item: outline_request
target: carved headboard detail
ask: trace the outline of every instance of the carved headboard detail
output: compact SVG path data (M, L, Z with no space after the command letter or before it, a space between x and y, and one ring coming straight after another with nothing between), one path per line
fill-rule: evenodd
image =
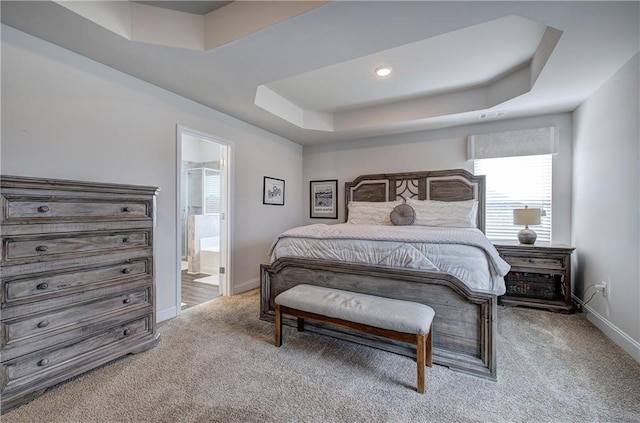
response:
M473 199L478 200L478 218L477 227L484 232L485 228L485 179L484 175L476 176L463 169L447 170L363 175L350 182L345 183L345 215L348 219L348 202L353 201L392 201L401 199L414 198L422 200L453 201L461 201Z

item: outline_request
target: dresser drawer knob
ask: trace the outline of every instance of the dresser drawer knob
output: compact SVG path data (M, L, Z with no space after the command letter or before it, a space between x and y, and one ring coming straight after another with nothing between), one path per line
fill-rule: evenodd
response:
M131 269L129 268L123 268L122 271L123 274L129 274L131 271Z
M128 304L132 301L131 300L130 298L126 298L122 300L123 304Z
M128 237L124 237L122 240L123 243L128 243L130 242L130 238Z
M48 288L48 283L41 283L36 286L36 289L40 290L44 290Z
M38 246L34 249L38 252L46 252L48 249L48 247L44 245L39 245L41 246Z
M49 364L49 360L45 358L38 361L37 366L41 367L45 366Z
M44 328L48 326L49 324L49 322L45 320L41 321L37 324L38 329L39 328Z
M122 212L129 212L131 211L130 207L123 207L122 210Z
M129 329L125 329L123 333L124 336L129 336L131 334L131 330Z
M42 206L38 207L37 211L41 213L45 213L49 211L51 209L47 206Z

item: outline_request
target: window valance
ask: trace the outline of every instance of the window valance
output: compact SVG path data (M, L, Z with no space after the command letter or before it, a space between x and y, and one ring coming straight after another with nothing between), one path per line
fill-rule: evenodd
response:
M547 154L557 154L559 146L559 128L555 127L539 128L473 135L468 136L467 143L467 150L468 160L507 157L536 155Z

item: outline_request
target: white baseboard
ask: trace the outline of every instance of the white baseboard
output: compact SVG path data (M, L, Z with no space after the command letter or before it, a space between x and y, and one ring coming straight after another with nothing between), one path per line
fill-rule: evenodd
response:
M576 302L582 305L583 311L588 320L604 333L611 340L618 345L640 363L640 344L601 315L592 308L584 304L582 300L574 296L572 296Z
M231 295L234 295L254 289L259 287L260 281L259 277L233 286L231 289L232 292Z
M156 323L157 323L177 317L177 313L176 308L175 306L165 309L156 311Z

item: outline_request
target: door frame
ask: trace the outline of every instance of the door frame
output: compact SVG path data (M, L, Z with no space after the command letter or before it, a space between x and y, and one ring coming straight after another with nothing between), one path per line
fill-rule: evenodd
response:
M220 229L221 233L220 244L221 255L220 266L225 268L225 275L222 279L220 289L223 296L230 296L232 292L231 288L232 272L232 243L233 238L231 221L233 200L233 185L232 170L233 142L181 125L176 125L176 165L175 196L174 200L175 206L176 237L175 241L176 249L176 317L181 311L181 245L182 241L181 234L181 217L182 161L182 139L184 134L215 143L226 147L226 157L220 157L225 161L221 168L221 175L222 191L226 193L226 201L222 202Z

